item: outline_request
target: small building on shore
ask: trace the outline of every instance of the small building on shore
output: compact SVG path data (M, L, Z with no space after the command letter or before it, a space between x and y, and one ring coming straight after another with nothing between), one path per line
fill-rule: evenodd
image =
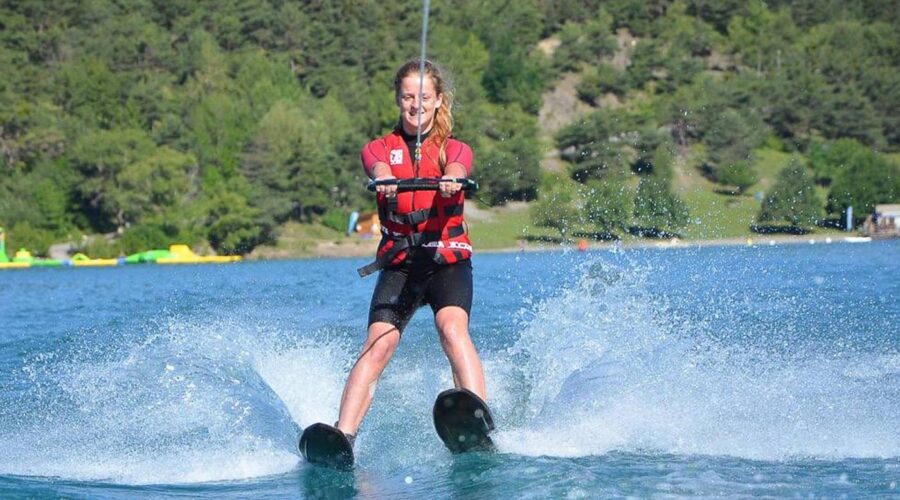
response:
M893 237L900 237L900 204L877 204L875 208L874 212L866 218L863 227L864 232L867 236L888 238Z
M380 236L381 226L379 217L377 212L368 212L360 215L354 231L364 238L372 238Z

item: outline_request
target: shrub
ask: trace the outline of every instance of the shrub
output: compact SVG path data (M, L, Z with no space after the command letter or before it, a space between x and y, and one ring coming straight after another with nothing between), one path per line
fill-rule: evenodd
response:
M664 176L652 175L641 179L634 201L634 215L639 223L645 228L651 229L657 233L674 233L686 226L689 218L689 211L686 204L671 190L668 179Z
M812 227L822 218L823 212L822 201L817 193L813 177L803 166L796 163L791 163L780 171L774 185L764 200L758 216L758 222L786 222L793 228L807 229Z
M864 150L858 152L850 157L845 168L838 174L831 187L828 197L827 209L829 213L839 216L845 212L850 205L854 207L855 218L860 220L873 211L875 204L900 201L900 167L887 161L885 157L870 150Z

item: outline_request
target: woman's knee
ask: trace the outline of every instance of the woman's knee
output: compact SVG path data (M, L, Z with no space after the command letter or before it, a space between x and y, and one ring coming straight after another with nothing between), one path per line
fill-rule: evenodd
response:
M362 358L376 363L383 364L389 360L400 341L400 332L395 327L389 326L388 327L374 328L370 329L367 341L364 346L363 351Z
M442 343L452 345L462 342L469 342L468 317L464 310L460 308L445 308L440 310L436 316L435 321Z

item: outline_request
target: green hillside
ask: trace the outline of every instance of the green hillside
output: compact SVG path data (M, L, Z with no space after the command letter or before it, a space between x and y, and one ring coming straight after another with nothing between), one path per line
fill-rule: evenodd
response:
M460 1L432 3L428 53L452 74L455 85L454 134L474 147L481 200L488 205L471 212L473 239L484 248L515 246L520 239L720 238L746 235L755 230L796 233L826 231L851 205L860 222L876 203L900 202L900 41L900 11L888 0L821 1L591 0ZM348 213L374 207L359 162L359 148L369 139L390 130L398 118L391 87L393 70L418 53L422 2L228 0L185 2L157 0L8 2L0 6L0 61L0 224L7 228L8 246L45 255L53 244L66 243L95 257L116 256L178 242L222 252L282 257L317 252L321 242L341 240Z

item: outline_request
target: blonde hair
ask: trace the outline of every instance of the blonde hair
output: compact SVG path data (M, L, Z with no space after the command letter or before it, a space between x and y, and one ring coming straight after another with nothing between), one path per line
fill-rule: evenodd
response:
M445 73L438 65L428 59L424 61L425 75L431 78L437 94L442 96L442 105L435 112L432 129L426 141L433 141L439 145L439 165L442 171L446 168L446 151L447 143L451 135L453 126L452 108L453 102L453 90L452 85ZM395 97L399 98L403 79L411 74L418 74L421 66L420 59L407 60L397 71L394 80ZM402 125L398 122L398 129Z

